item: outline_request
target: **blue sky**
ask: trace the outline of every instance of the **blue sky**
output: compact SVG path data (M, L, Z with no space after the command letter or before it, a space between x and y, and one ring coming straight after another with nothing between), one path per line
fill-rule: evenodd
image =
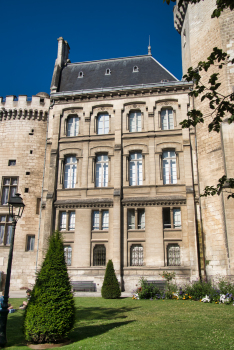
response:
M30 0L1 1L1 19L0 23L1 41L0 68L0 96L13 95L26 95L31 96L41 91L49 93L54 64L57 54L57 38L61 36L70 44L70 62L77 62L147 54L149 34L151 38L152 55L173 74L180 80L182 75L180 36L173 27L173 5L168 6L161 0L146 0L142 1L136 0L120 0L115 3L104 0L99 2L91 0L80 2L76 0L65 1L57 0L42 0L38 2Z

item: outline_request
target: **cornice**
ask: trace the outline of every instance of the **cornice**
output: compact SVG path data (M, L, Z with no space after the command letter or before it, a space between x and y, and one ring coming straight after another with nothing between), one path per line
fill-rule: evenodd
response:
M166 206L177 205L186 205L186 198L182 196L160 196L152 198L146 197L131 197L123 199L122 202L123 206L129 207L134 206L132 207L139 206L163 206L168 205Z
M92 199L78 199L70 200L72 199L62 200L57 200L54 204L55 207L58 208L65 208L69 209L74 208L72 209L79 208L109 208L113 207L113 200L109 198L97 198L99 199L94 198Z

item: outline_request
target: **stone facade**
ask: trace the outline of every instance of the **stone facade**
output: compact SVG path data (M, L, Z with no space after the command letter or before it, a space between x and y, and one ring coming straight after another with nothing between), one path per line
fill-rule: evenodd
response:
M214 46L222 49L229 54L232 59L234 56L234 11L225 10L219 18L211 19L211 15L216 6L216 0L207 0L195 5L188 4L188 6L178 9L178 5L175 6L174 11L175 26L181 35L181 39L183 66L183 73L185 74L190 66L196 67L199 61L204 61L209 56ZM234 223L233 214L234 204L233 200L227 200L227 195L225 192L218 196L203 198L200 199L203 237L205 251L206 267L207 276L213 276L217 274L226 275L233 275L234 271L234 258L233 231ZM234 147L233 139L234 129L234 124L229 125L225 119L222 125L220 133L212 132L208 133L208 125L211 121L209 105L205 100L202 104L199 98L195 98L193 102L196 109L200 109L205 117L205 124L196 126L196 133L198 160L198 168L200 193L202 193L206 185L216 185L219 178L226 174L229 177L234 177L233 171L234 167L233 153ZM228 65L219 72L219 79L222 84L219 91L224 95L228 95L233 91L234 81L234 69L232 65ZM202 73L202 82L206 85L211 74L216 72L216 68L212 68L206 73Z
M7 96L5 100L1 98L0 103L0 134L1 144L0 153L1 201L0 211L1 223L0 270L6 273L9 247L8 235L11 225L8 218L8 207L6 202L9 198L4 198L4 190L7 195L8 189L12 190L16 189L22 195L25 206L23 217L19 221L16 228L11 284L11 289L18 289L23 287L27 287L34 282L36 259L40 207L40 203L43 175L48 110L50 102L49 95L44 93L40 93L30 99L23 95L17 98L14 96ZM32 251L27 248L29 237L34 236L35 249Z

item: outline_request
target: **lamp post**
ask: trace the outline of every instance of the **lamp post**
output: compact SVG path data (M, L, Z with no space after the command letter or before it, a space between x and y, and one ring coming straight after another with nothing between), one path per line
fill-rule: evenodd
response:
M14 240L16 224L17 222L21 217L23 213L24 207L25 206L21 197L19 193L18 193L13 197L11 197L8 203L9 209L9 214L12 218L12 230L8 262L6 280L3 301L1 304L0 317L0 346L5 346L7 342L6 333L7 318L9 310L8 309L9 290L10 284L11 268L12 264L13 252Z

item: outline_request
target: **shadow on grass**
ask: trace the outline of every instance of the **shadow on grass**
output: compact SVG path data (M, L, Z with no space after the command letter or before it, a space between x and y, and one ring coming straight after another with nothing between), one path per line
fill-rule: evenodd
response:
M127 325L131 323L136 321L125 321L123 322L117 322L99 325L83 326L79 327L79 326L74 329L70 336L70 339L74 342L75 342L88 338L94 337L107 332L115 328Z
M19 347L22 346L26 346L26 342L24 338L23 329L23 315L24 311L18 310L14 313L8 315L7 326L7 347L15 346Z
M123 319L128 317L124 314L138 308L140 307L138 307L130 308L132 307L113 308L93 307L87 307L85 308L80 307L76 308L76 320L78 321L91 320L105 320L105 319L109 320L114 319L118 319L122 318Z

